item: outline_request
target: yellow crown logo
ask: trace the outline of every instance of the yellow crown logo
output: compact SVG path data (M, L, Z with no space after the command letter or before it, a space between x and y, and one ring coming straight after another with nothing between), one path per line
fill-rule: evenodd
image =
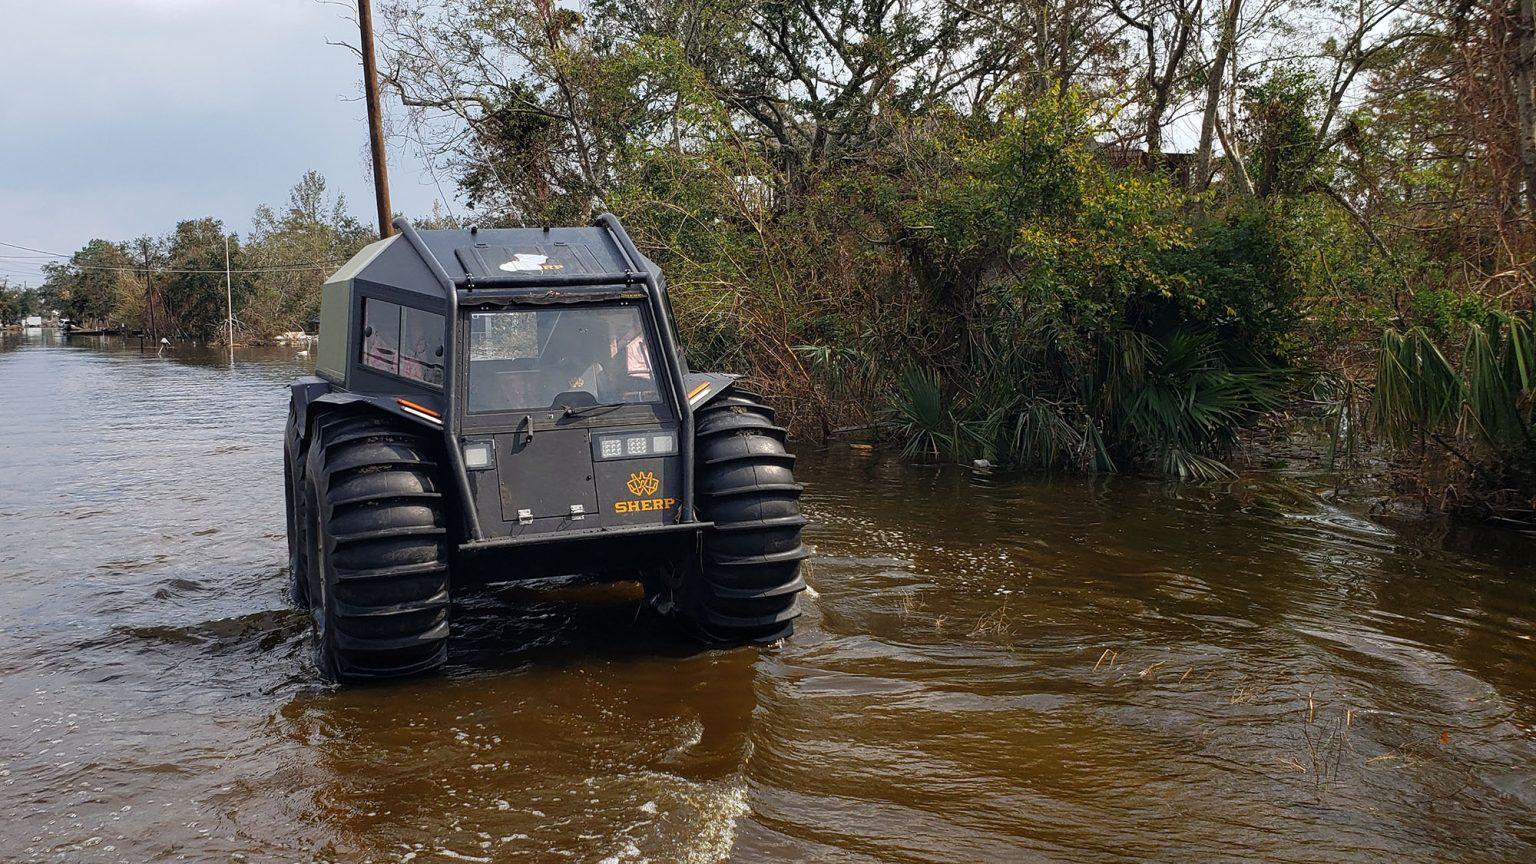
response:
M632 473L627 483L628 490L635 496L650 496L656 494L659 488L659 481L652 471Z

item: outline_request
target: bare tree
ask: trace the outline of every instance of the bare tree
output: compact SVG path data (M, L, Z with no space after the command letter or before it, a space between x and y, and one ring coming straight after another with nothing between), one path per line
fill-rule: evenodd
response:
M1335 124L1348 99L1359 94L1356 86L1359 75L1404 40L1423 32L1412 17L1404 12L1410 0L1346 0L1337 8L1336 29L1327 37L1325 54L1332 62L1327 77L1327 88L1313 146L1306 164L1315 164L1320 156L1339 142L1339 132Z
M1218 20L1215 55L1207 67L1206 89L1194 182L1196 190L1204 190L1209 184L1213 169L1212 151L1226 71L1231 59L1236 43L1238 19L1242 11L1243 0L1227 0Z
M1518 15L1519 40L1516 55L1516 82L1520 153L1524 184L1525 208L1528 217L1536 220L1536 0L1520 0Z
M1201 15L1203 0L1143 0L1134 6L1125 0L1110 0L1114 12L1127 26L1138 33L1143 71L1140 82L1142 94L1140 109L1147 152L1152 161L1158 161L1163 149L1163 135L1165 120L1188 77L1184 59L1202 24Z

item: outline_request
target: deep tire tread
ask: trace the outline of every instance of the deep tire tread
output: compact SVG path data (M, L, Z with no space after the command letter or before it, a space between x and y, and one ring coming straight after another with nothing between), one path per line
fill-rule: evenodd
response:
M345 618L360 618L398 615L436 611L449 605L448 592L444 591L427 600L409 601L384 606L358 606L337 601L334 605L338 616Z
M423 648L434 649L447 639L449 624L444 619L429 629L391 637L362 637L353 635L343 630L338 632L335 636L338 648L348 652L396 652ZM366 661L367 658L349 658L348 660ZM366 665L366 663L349 663L349 666Z
M398 492L383 497L372 495L356 495L344 498L333 496L331 500L332 506L339 507L361 504L376 504L383 500L396 501L408 501L414 499L437 501L441 501L443 497L439 492Z
M446 663L451 603L448 531L435 446L425 435L397 420L371 415L333 419L319 430L318 491L324 565L315 578L323 578L326 622L321 668L342 682L400 677L428 672Z
M756 484L745 484L729 487L712 489L700 494L717 498L744 495L759 496L766 492L786 492L797 496L803 489L802 484L792 483L760 483Z
M714 567L741 568L759 568L773 565L794 563L807 559L810 553L802 544L792 549L776 552L767 552L757 555L746 556L728 555L706 552L706 563Z
M752 431L776 438L782 442L787 440L787 430L768 421L757 414L744 413L722 413L699 418L696 428L696 435L703 438L746 431Z
M430 527L408 526L383 528L373 530L333 535L333 539L339 544L353 544L367 541L412 536L437 536L446 534L446 529L439 527Z
M696 501L701 519L715 524L705 535L699 570L686 576L680 609L694 631L710 641L732 644L772 642L789 635L800 612L797 598L806 587L799 568L808 554L800 539L806 520L799 512L798 501L803 488L793 477L794 457L785 450L787 431L773 423L775 414L754 394L734 387L699 410L696 419Z
M369 570L346 570L336 569L334 578L337 582L378 580L383 579L394 579L404 576L447 574L447 565L432 563L385 567Z
M806 517L798 515L788 515L779 517L765 518L750 522L727 523L723 524L717 523L714 527L715 531L728 532L758 531L765 527L786 528L793 528L802 527L810 522Z
M364 665L360 663L351 667L348 680L358 682L373 680L381 681L414 676L431 672L446 663L446 644L426 657L417 661L391 665Z
M798 593L806 588L803 577L797 575L795 579L785 583L781 583L761 588L734 588L716 585L710 585L711 592L721 599L732 600L748 600L775 597Z

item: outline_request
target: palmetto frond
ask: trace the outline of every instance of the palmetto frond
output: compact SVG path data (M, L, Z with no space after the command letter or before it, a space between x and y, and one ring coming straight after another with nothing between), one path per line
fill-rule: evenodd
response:
M1126 334L1111 338L1101 353L1091 395L1098 412L1105 418L1114 444L1161 468L1167 475L1184 479L1211 479L1230 475L1230 470L1208 455L1229 445L1239 426L1261 412L1277 408L1282 402L1285 379L1280 371L1259 365L1234 367L1213 335L1201 331L1177 330L1158 340L1144 334Z
M1388 330L1382 336L1371 415L1374 427L1386 438L1400 447L1421 431L1441 428L1453 424L1464 394L1464 387L1459 375L1432 340L1422 329L1415 328L1404 333Z
M1395 446L1405 446L1421 434L1467 438L1496 453L1512 453L1532 446L1532 398L1536 389L1536 341L1529 315L1495 314L1482 324L1470 326L1460 370L1449 362L1428 334L1417 328L1406 332L1388 331L1383 334L1372 406L1373 427Z
M941 381L936 371L914 366L906 371L901 377L891 403L891 414L886 425L905 441L904 454L909 457L920 455L938 457L953 450L956 442L955 425L945 405Z

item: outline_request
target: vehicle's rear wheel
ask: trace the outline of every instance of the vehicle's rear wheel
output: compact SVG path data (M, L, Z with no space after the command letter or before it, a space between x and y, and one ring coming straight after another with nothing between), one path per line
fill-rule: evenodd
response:
M785 430L773 424L774 412L753 394L733 389L700 410L696 417L696 499L700 518L715 524L705 535L699 567L680 573L674 580L674 604L693 630L709 641L734 644L771 642L789 635L799 614L798 595L806 587L799 570L808 554L800 539L805 520L798 507L802 487L793 478L794 457L785 450Z
M309 609L307 549L308 543L307 531L308 519L304 512L303 477L304 458L295 409L291 403L284 445L284 468L285 502L290 576L288 591L290 599L298 609Z
M308 455L304 481L308 527L309 594L317 663L323 677L339 682L401 677L436 669L446 661L450 603L449 544L436 455L439 448L428 435L402 421L379 415L345 414L323 418Z

